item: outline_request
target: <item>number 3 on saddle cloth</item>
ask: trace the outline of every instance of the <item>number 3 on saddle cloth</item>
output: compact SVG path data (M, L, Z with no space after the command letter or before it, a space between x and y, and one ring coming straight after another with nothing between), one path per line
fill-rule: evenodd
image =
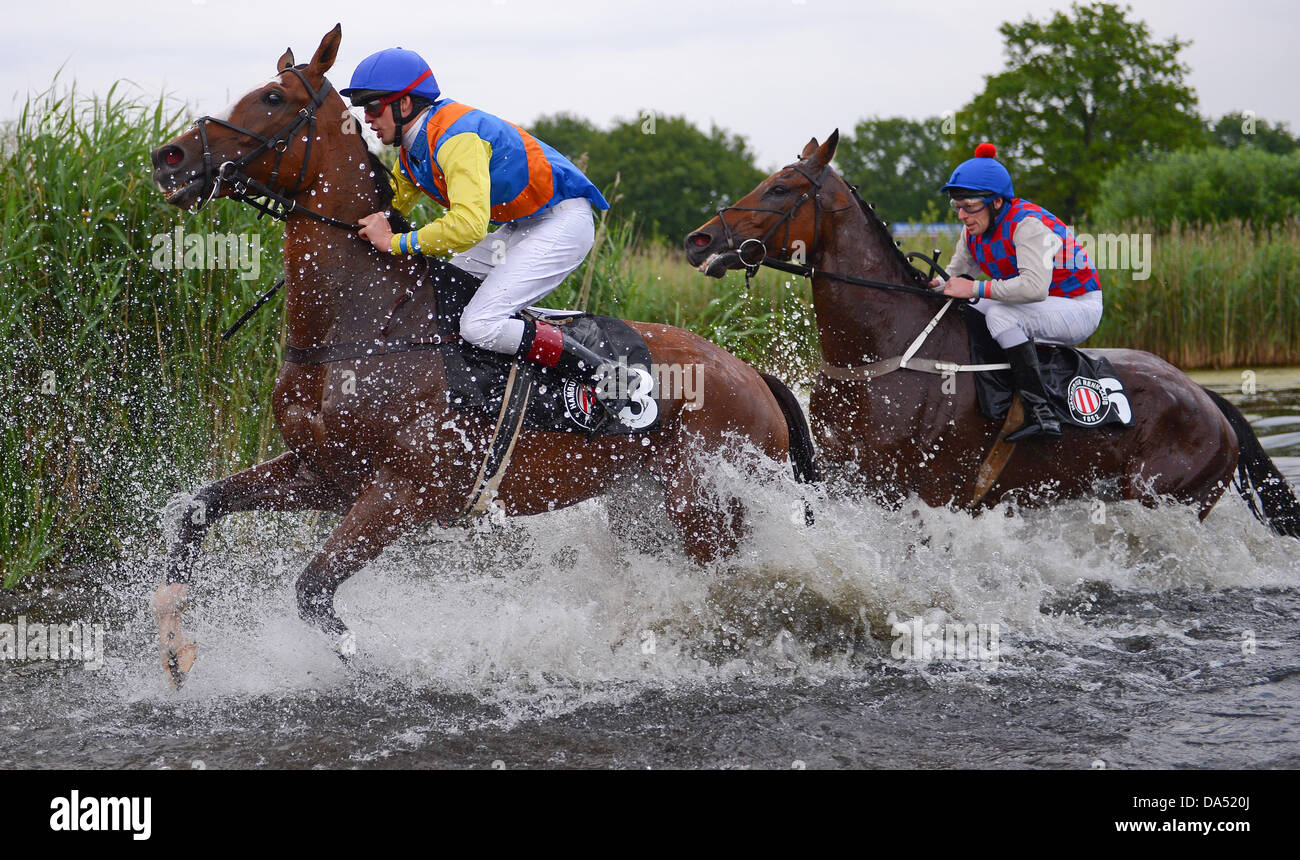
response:
M1132 414L1128 398L1118 377L1109 361L1101 356L1086 353L1074 347L1040 345L1038 351L1041 375L1050 406L1060 422L1087 428L1114 424L1131 425ZM978 371L974 374L980 410L985 417L1000 422L1005 419L1015 392L1011 371L1007 370ZM1005 353L988 332L984 315L965 305L960 310L970 336L972 364L1003 363L1008 361Z
M650 351L642 336L620 319L581 312L528 308L523 313L561 327L565 336L573 338L608 360L611 368L600 385L620 386L630 401L621 422L603 422L604 411L596 401L599 393L590 382L574 380L556 371L510 355L481 350L457 340L441 347L447 375L450 405L456 409L488 414L498 419L499 428L518 428L517 409L523 408L522 427L529 430L582 433L588 435L640 435L661 430ZM446 263L443 272L433 277L438 307L438 331L445 334L457 332L460 315L479 283L477 279Z

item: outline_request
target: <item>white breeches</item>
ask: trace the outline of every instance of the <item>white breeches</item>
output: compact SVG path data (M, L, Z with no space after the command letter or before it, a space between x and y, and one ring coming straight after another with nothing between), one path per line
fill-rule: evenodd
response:
M1049 296L1041 302L1010 303L984 298L973 306L985 315L990 334L1005 350L1014 347L1031 338L1040 343L1074 345L1088 338L1098 327L1102 314L1103 304L1101 291L1091 291L1076 298Z
M523 322L510 317L525 307L536 303L554 289L582 263L594 242L594 219L590 202L584 198L571 198L537 215L504 224L467 251L454 255L450 263L484 279L467 305L460 320L460 334L464 340L483 349L511 354L519 349L524 331Z

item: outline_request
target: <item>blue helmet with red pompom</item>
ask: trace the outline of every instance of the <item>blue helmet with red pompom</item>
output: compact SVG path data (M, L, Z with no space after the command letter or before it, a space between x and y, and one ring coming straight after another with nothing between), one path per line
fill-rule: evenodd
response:
M352 76L349 87L339 91L341 95L349 98L381 93L399 93L403 95L421 96L435 102L440 96L439 87L427 62L416 52L398 47L383 50L366 57L358 66Z
M980 192L1002 197L1008 200L1015 198L1012 180L1007 168L996 160L997 150L992 143L985 142L978 145L975 150L975 157L964 162L955 169L948 182L941 190L946 191L956 190Z

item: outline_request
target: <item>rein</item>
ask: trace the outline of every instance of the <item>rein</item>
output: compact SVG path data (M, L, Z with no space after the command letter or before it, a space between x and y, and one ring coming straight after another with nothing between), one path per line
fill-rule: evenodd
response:
M979 298L957 299L928 288L856 277L817 269L812 266L788 262L768 255L766 242L782 225L786 227L781 256L789 254L789 226L796 212L811 197L806 190L790 209L730 206L717 210L729 249L734 250L744 270L747 283L764 266L810 279L819 276L858 286L901 292L943 302L940 309L902 355L858 366L844 367L823 363L818 372L831 378L847 381L868 381L899 369L906 369L937 374L998 370L1011 368L1009 363L972 365L913 357L955 301L973 305ZM777 214L781 216L760 238L745 239L738 245L725 217L727 211L750 211ZM831 167L827 164L815 179L796 163L785 166L804 176L816 190L810 193L815 209L812 248L816 248L821 215L843 211L849 207L823 209L820 198L823 183ZM950 276L938 262L939 249L929 256L917 251L903 254L906 264L917 258L929 267L931 279L937 274L947 280ZM869 220L874 216L870 208L862 199L854 186L849 185L852 196ZM757 255L746 258L746 248L757 249Z
M764 266L811 279L817 275L855 285L908 293L942 301L949 298L928 288L855 277L817 269L811 266L790 262L769 256L766 243L781 226L785 225L785 233L780 256L786 256L790 253L789 244L790 224L797 211L811 196L806 190L791 208L783 210L769 207L750 207L730 206L717 210L727 243L728 250L734 250L745 271L747 282ZM745 239L738 245L725 217L727 211L750 211L781 215L779 219L760 237ZM815 179L797 163L791 163L782 169L792 169L804 176L815 190L811 195L815 210L812 242L808 252L817 247L821 215L844 211L851 206L827 209L822 206L821 197L822 186L831 168L828 163ZM938 263L938 252L937 248L931 257L919 252L909 252L903 256L909 264L914 257L929 265L931 279L937 272L946 279L950 276ZM858 194L855 186L849 185L852 196L864 213L871 219L870 208ZM747 259L747 249L757 249Z

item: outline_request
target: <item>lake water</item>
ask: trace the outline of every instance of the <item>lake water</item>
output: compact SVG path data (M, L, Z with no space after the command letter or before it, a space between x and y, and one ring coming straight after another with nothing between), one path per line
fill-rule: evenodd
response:
M44 660L0 661L0 768L291 768L490 767L707 768L1298 767L1300 758L1300 542L1270 534L1232 493L1201 523L1185 508L1111 504L1100 524L1084 500L1043 511L997 511L980 517L913 506L894 511L818 497L816 525L803 527L797 487L774 467L751 473L720 465L714 482L745 497L755 530L738 556L705 572L688 566L673 544L639 549L612 538L604 505L592 502L547 516L443 534L431 529L406 540L341 588L337 606L360 640L356 664L347 668L295 616L292 582L329 530L326 517L248 516L224 528L197 572L189 627L200 643L200 659L185 689L173 693L159 670L147 600L161 578L163 548L104 571L70 571L0 596L0 622L80 621L103 625L106 660L100 669ZM1243 395L1240 371L1199 375L1199 381L1233 395L1290 481L1300 486L1300 369L1258 371L1252 395ZM935 649L929 660L911 652L913 641Z

